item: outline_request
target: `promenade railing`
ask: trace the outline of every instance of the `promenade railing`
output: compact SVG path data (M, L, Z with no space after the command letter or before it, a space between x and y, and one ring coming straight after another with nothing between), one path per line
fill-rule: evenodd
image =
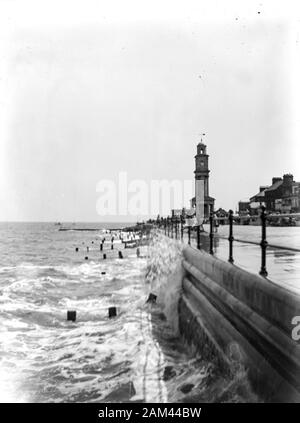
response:
M215 237L225 238L216 233L218 222L227 221L229 230L227 239L229 244L228 253L228 262L234 265L234 241L239 242L259 245L261 250L261 263L259 273L262 277L267 277L268 275L266 259L268 247L291 250L300 252L300 249L284 247L279 245L269 244L267 240L266 231L267 223L276 222L276 219L300 219L300 213L274 214L267 214L265 206L261 206L259 215L253 216L234 216L233 210L229 210L227 217L217 217L213 211L209 217L209 246L208 250L211 255L214 255L214 243ZM201 225L189 226L185 224L185 220L181 215L160 220L157 224L158 227L163 230L165 235L175 239L180 239L184 243L184 232L187 231L187 241L190 246L191 244L191 233L196 231L196 243L197 249L202 249L201 236ZM237 221L240 223L244 221L248 224L250 219L258 219L261 227L261 237L260 242L256 242L250 240L234 239L233 227Z

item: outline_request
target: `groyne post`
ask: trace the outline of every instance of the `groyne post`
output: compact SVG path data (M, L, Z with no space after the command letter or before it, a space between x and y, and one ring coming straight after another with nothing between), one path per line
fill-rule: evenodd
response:
M75 322L76 320L76 311L74 310L68 310L67 313L67 319L68 321L72 321Z
M213 212L210 213L210 219L209 217L210 223L210 232L209 236L210 240L210 247L209 251L212 256L214 254L213 249L213 241L214 237L213 230L213 221L214 217L213 216Z
M117 311L116 307L109 307L108 312L108 317L111 318L116 317L117 315Z
M234 261L233 256L233 243L234 239L233 234L233 211L231 210L229 210L229 235L228 239L229 243L229 257L228 261L231 263L235 262Z
M268 243L266 240L266 210L264 206L262 206L261 209L261 223L262 233L261 231L262 236L260 246L261 244L261 268L259 274L265 277L269 274L268 273L266 269L266 251Z

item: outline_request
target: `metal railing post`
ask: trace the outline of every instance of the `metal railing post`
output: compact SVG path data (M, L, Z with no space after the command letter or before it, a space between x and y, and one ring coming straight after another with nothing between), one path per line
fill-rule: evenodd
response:
M213 249L213 241L214 237L213 230L213 212L210 213L210 219L209 217L210 223L210 232L209 236L210 240L210 251L209 251L212 256L214 254Z
M229 243L229 257L228 261L231 263L235 262L234 261L233 256L233 243L234 239L233 234L233 211L231 210L229 210L229 235L228 239Z
M262 233L261 231L262 236L260 246L261 244L261 268L259 274L265 277L269 274L268 273L266 269L266 251L268 243L266 240L266 210L264 206L262 206L261 209L261 223Z
M191 228L192 227L188 226L188 244L191 245Z
M200 224L198 224L197 227L197 249L201 250L200 249Z
M181 242L183 239L183 219L181 219Z

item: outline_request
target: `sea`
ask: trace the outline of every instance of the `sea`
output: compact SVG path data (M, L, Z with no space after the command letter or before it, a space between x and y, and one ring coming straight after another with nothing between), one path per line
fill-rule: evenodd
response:
M208 361L181 338L178 332L177 304L181 289L180 266L182 243L153 232L150 244L142 247L138 258L136 248L125 248L119 239L119 229L126 224L79 223L58 225L53 223L0 223L0 402L60 402L75 403L154 402L160 403L175 402L261 402L251 390L246 371L239 366L229 374L213 358ZM76 321L67 320L67 311L76 311ZM107 311L111 307L116 307L116 316L110 318ZM115 229L113 250L110 241L111 235L108 229ZM151 292L158 297L156 303L147 301ZM102 252L99 246L105 237ZM62 226L71 230L61 231ZM123 257L119 259L119 250Z

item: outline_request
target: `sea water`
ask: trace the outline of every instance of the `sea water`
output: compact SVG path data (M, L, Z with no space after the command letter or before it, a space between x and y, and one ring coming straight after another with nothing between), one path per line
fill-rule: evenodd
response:
M212 402L217 401L226 402L255 401L259 400L252 394L244 369L239 369L230 377L215 364L207 361L184 342L178 333L177 303L181 290L180 258L182 245L155 233L149 246L141 247L141 257L137 257L135 249L124 249L124 245L116 237L113 251L105 230L113 225L89 224L64 225L71 229L97 229L97 231L60 231L60 226L52 223L0 223L0 402L160 402ZM67 321L67 310L76 310L77 318L75 322ZM108 318L108 307L117 307L117 317ZM146 302L150 292L157 295L157 304ZM104 250L100 252L100 243L104 236L107 240L104 244ZM118 250L122 250L123 259L118 258ZM105 251L107 259L102 259Z

